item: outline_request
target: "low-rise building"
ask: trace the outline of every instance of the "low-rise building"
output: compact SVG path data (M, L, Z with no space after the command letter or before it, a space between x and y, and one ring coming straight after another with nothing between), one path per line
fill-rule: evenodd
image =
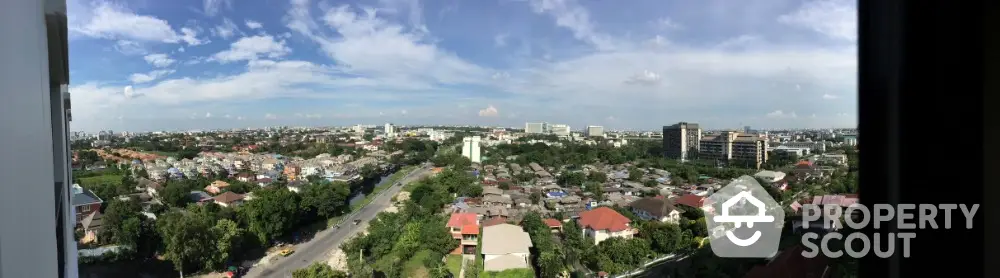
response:
M504 223L483 228L483 245L481 251L483 258L485 271L502 271L510 269L530 268L530 247L533 247L529 234L524 231L522 227Z
M653 220L668 223L679 223L682 211L673 206L669 201L662 197L646 197L632 202L629 206L634 214L644 220Z
M581 212L579 214L578 222L579 226L583 228L582 233L593 241L595 245L609 238L614 237L624 238L628 239L632 238L636 231L630 225L631 220L612 209L607 207L599 207L592 210Z

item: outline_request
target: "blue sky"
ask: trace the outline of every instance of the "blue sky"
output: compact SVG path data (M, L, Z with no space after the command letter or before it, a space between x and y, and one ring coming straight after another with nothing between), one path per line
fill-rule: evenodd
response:
M404 124L472 124L522 126L524 122L566 123L577 129L591 124L615 128L651 129L681 121L697 122L708 128L854 127L857 120L856 7L852 0L641 0L619 1L531 0L370 0L348 1L282 0L240 1L233 0L115 1L69 0L71 89L74 105L73 130L161 130L258 127L280 125L334 125L395 123Z

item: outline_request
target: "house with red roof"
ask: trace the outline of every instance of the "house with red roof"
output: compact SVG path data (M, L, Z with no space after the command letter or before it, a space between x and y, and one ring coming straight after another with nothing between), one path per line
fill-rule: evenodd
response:
M475 254L480 230L479 216L474 213L452 213L446 225L453 237L460 243L458 248L452 251L451 254Z
M630 226L631 220L612 209L608 207L599 207L591 210L580 212L577 221L582 228L585 236L593 240L595 245L611 237L617 237L631 239L637 230Z
M552 233L558 233L562 232L563 223L560 221L556 219L552 218L546 218L548 219L544 219L544 223L549 227Z
M694 194L686 194L674 200L674 204L686 206L692 208L701 208L706 214L710 214L715 210L711 205L710 201L707 197L703 196L699 196ZM680 210L684 210L683 208Z

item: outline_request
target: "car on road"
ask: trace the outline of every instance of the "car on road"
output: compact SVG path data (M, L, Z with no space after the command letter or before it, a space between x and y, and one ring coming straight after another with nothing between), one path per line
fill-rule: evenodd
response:
M356 219L352 221L354 222L353 223L356 225L360 224L361 220L360 219Z
M279 253L281 256L286 257L294 253L295 252L293 249L289 248L284 248L286 249L282 249Z

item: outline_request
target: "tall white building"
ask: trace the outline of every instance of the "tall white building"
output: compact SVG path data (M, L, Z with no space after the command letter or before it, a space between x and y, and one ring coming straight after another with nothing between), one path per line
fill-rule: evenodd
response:
M545 132L543 123L526 123L525 126L525 133L532 134L541 134Z
M586 132L587 130L587 136L590 137L603 137L604 135L604 130L603 126L588 126Z
M463 144L462 155L470 160L475 163L481 163L480 144L481 139L480 136L464 137L463 140Z
M570 134L570 126L563 124L551 124L550 127L551 134L557 135L560 136L569 136Z
M390 123L386 123L384 127L384 132L387 138L388 137L395 137L395 127Z

